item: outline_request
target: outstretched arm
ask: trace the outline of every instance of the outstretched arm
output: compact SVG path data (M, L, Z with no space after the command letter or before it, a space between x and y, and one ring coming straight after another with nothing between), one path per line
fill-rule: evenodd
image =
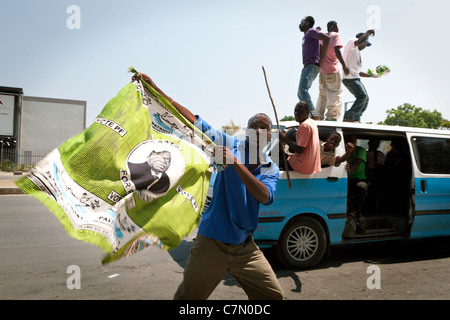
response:
M335 157L335 164L336 166L345 161L346 161L354 150L354 146L352 143L348 142L345 146L345 150L346 150L345 154L343 156L339 156Z
M183 106L168 96L159 88L156 85L150 77L145 74L139 72L139 76L157 91L173 105L186 119L192 123L196 122L197 121L197 117L188 109Z
M263 204L270 200L270 195L268 190L266 186L253 175L245 165L235 158L231 151L225 146L217 146L216 154L224 156L223 163L227 163L225 159L233 159L233 163L232 165L240 177L249 192L255 197L257 201ZM158 88L151 78L144 74L140 73L139 76L150 85L163 96L188 120L193 123L197 121L197 118L191 111L175 101L164 93L160 88Z

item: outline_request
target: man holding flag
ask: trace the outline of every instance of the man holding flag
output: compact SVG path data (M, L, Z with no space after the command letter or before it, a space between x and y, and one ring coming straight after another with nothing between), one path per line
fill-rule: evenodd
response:
M284 293L270 265L260 250L253 241L252 234L257 226L258 220L259 204L267 205L272 204L280 170L262 150L271 138L272 122L268 116L260 113L255 115L248 120L247 139L241 141L213 128L199 116L195 115L190 111L169 97L145 74L139 74L142 78L164 97L188 120L214 141L217 146L216 154L220 154L228 165L226 169L218 173L214 186L214 191L210 206L204 213L184 273L184 278L175 295L175 299L207 299L214 289L227 274L231 274L240 284L250 299L283 299Z

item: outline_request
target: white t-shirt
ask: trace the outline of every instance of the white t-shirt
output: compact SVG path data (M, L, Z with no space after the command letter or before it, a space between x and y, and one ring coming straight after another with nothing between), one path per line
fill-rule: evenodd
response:
M342 77L345 79L351 79L360 78L359 73L361 72L362 66L361 55L358 46L355 46L354 42L358 40L356 37L350 39L346 45L344 51L343 58L349 70L349 74Z

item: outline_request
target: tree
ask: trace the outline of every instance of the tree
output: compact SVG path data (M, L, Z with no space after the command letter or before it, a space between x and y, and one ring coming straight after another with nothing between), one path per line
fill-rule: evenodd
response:
M295 117L293 116L285 116L279 121L290 121L295 120Z
M390 125L394 125L411 127L432 128L437 129L443 127L447 124L448 126L448 121L442 118L442 114L436 110L433 111L425 110L419 107L417 107L408 103L403 103L405 104L399 106L395 109L387 110L386 112L388 116L387 117L384 122L379 123L381 124ZM447 123L443 122L447 121Z
M233 134L237 132L240 128L240 126L236 124L235 123L233 120L230 120L230 123L226 125L222 126L222 131L230 133L230 134L233 133Z
M450 121L445 119L444 119L441 125L441 127L446 129L450 129Z

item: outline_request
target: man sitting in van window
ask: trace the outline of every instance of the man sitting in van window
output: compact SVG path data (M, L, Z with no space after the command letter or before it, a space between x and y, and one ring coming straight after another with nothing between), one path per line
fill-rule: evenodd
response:
M361 232L364 227L364 219L362 214L362 210L368 193L368 185L365 172L367 159L366 150L361 147L356 145L357 135L349 135L345 137L346 142L351 143L356 146L347 161L346 169L348 174L348 194L349 212L350 218L356 218L356 226Z
M336 132L331 132L328 136L325 142L321 142L321 163L322 167L325 166L339 166L343 162L347 160L354 149L354 145L350 142L346 143L345 147L346 153L342 156L336 156L335 152L335 148L339 146L341 139L341 135Z
M297 102L294 113L295 120L300 123L297 132L296 143L293 141L287 138L283 132L279 133L280 140L288 145L290 150L293 154L287 160L294 170L302 174L308 175L316 173L321 171L320 148L320 143L317 125L315 123L309 116L310 111L308 103L304 101Z

